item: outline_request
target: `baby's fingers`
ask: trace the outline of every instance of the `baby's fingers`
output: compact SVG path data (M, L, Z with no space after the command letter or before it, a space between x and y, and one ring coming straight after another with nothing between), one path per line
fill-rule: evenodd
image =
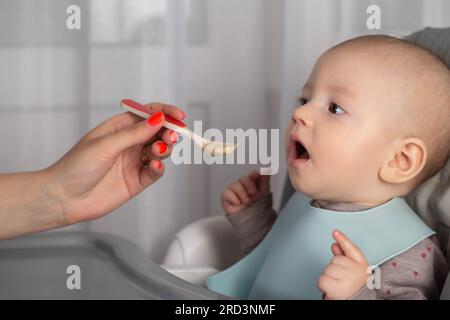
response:
M338 286L338 280L335 279L327 275L323 274L319 277L317 284L317 288L318 287L320 291L322 291L328 299L332 298L333 294L332 293Z
M237 195L229 188L228 188L223 192L222 197L222 198L224 202L228 202L233 205L237 206L241 204L241 202Z
M331 247L331 248L333 255L337 256L338 255L345 255L345 253L341 247L337 243L333 243Z
M253 170L249 175L248 177L254 182L257 187L257 191L262 195L264 195L270 193L270 175L260 175L259 171Z
M338 280L342 278L345 274L346 269L343 266L335 264L328 264L323 271L323 275L324 274L334 279Z
M243 176L239 180L246 190L247 192L250 196L254 195L258 193L257 187L254 181L253 182L249 176Z
M367 264L366 258L365 257L362 251L348 238L347 238L345 234L338 230L334 230L332 234L333 238L337 241L336 242L342 250L345 256L349 257L350 258L359 263L366 264Z
M258 171L254 170L252 170L248 175L250 178L251 179L256 183L258 183L260 175L260 173Z
M237 195L241 202L246 203L248 203L250 200L249 196L243 185L243 184L238 181L232 184L231 184L229 188Z

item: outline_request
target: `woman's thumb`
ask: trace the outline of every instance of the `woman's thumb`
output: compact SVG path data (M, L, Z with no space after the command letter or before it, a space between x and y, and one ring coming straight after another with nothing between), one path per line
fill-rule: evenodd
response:
M99 148L106 150L111 153L111 156L115 157L128 148L138 144L142 144L146 142L156 134L161 128L164 121L164 114L161 112L157 112L151 116L148 120L139 122L132 125L113 134L107 136L101 139Z

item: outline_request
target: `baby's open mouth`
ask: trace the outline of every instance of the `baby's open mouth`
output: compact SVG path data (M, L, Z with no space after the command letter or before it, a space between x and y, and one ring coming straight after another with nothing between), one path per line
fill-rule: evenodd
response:
M301 160L301 162L305 162L310 159L310 156L308 151L305 147L299 140L292 138L290 143L289 158L292 160Z
M296 154L295 155L296 159L309 159L309 154L305 147L299 142L297 141L295 141L295 150Z

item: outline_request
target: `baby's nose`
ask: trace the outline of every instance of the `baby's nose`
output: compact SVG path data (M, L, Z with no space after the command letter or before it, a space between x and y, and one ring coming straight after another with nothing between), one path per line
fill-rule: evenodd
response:
M306 127L312 127L313 123L311 116L304 104L303 106L299 107L297 107L294 111L292 115L292 117L295 123L299 124Z

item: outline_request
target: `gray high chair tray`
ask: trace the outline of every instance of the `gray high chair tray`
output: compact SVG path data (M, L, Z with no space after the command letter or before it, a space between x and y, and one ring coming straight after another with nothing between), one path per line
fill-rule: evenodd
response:
M146 256L137 246L126 240L116 236L98 233L76 232L50 232L10 240L0 241L0 299L218 299L225 298L206 289L192 284L174 276L149 260ZM65 273L72 264L80 267L80 289L68 289L66 282L73 272Z

